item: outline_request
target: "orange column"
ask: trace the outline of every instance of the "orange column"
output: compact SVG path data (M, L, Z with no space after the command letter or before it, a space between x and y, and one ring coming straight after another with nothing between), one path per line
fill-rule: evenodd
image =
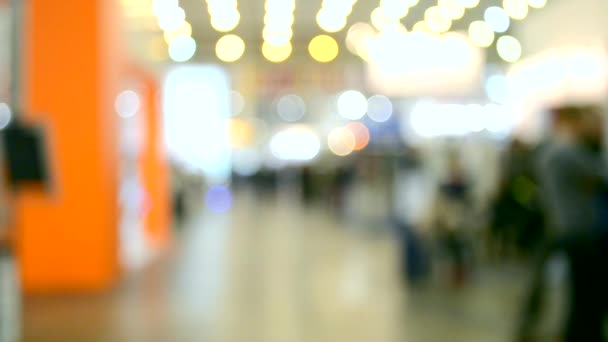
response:
M163 147L162 122L159 99L159 84L156 78L134 67L133 72L139 82L142 100L142 113L146 114L143 120L144 138L140 159L140 165L142 173L143 185L146 192L146 209L144 213L144 224L147 238L152 243L152 247L161 249L167 246L171 237L170 203L168 165Z
M118 277L118 260L117 151L116 127L117 117L112 108L120 65L119 32L119 8L113 0L29 0L25 9L25 46L23 54L25 120L43 125L47 133L48 149L52 177L50 187L44 191L37 189L23 189L16 196L15 222L17 230L17 249L25 291L46 292L92 290L108 288Z

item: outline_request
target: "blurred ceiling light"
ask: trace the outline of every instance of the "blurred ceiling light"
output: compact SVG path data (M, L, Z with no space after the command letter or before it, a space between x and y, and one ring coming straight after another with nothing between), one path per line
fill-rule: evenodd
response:
M530 7L538 9L543 8L546 6L547 2L547 0L527 0L527 2Z
M346 25L347 23L346 17L340 16L336 16L331 13L322 11L317 15L316 19L318 26L323 30L330 33L340 32Z
M265 58L269 61L275 63L279 63L284 61L288 59L292 52L292 46L290 42L286 44L277 46L267 43L269 42L264 42L262 46L262 53Z
M159 27L163 30L167 31L171 31L179 29L184 23L185 19L185 14L184 10L180 7L173 7L165 10L165 11L158 14L158 19Z
M386 16L380 7L374 9L371 13L370 18L372 25L377 29L375 30L381 31L388 25L395 23L399 19L396 19Z
M368 146L370 139L370 133L368 127L362 123L358 122L353 122L346 125L346 128L352 133L355 138L355 144L353 149L356 151L360 151L364 149Z
M192 29L191 25L187 22L184 22L182 26L176 30L172 31L165 31L163 36L164 36L165 41L168 45L175 38L181 36L191 36L192 34Z
M173 61L178 62L184 62L190 60L194 55L196 51L196 41L192 37L186 36L175 37L170 43L169 46L169 56Z
M316 133L307 126L303 125L293 125L282 130L274 134L270 141L270 149L272 154L278 159L288 161L308 161L313 159L319 154L321 146L320 140Z
M419 21L412 27L412 31L415 32L422 32L432 34L436 33L429 27L429 26L426 21Z
M263 31L263 39L270 44L277 46L282 45L289 43L293 36L293 32L292 32L291 28L281 31L270 31L267 26Z
M213 29L219 32L228 32L234 30L240 22L241 16L238 8L238 4L236 0L224 0L220 1L214 0L207 0L208 13L210 14L210 23Z
M437 6L432 6L425 11L425 20L428 26L434 31L440 33L448 32L452 25L452 21L448 12L444 9Z
M282 119L288 122L294 122L299 120L303 118L306 112L306 104L303 99L299 95L292 94L281 97L277 103L277 112Z
M393 111L393 105L391 101L386 96L378 95L374 95L368 99L368 109L367 114L370 119L376 122L385 122L389 120L392 115Z
M5 103L0 103L0 129L3 129L7 127L11 121L12 117L12 113L10 107Z
M484 20L493 31L499 33L504 33L509 29L510 25L510 19L508 15L503 8L496 6L491 7L487 8L484 14Z
M229 143L232 148L242 148L251 145L254 135L254 130L251 124L244 119L236 118L229 118L228 121Z
M316 20L319 27L324 31L332 33L340 31L346 26L348 18L352 12L353 7L357 0L323 0L321 7L316 16Z
M141 105L141 101L139 95L135 92L131 90L125 90L118 95L115 101L115 110L118 115L123 118L129 118L135 116L139 112Z
M474 44L480 47L485 48L491 46L494 41L495 36L494 32L485 21L475 21L470 24L468 31L469 37Z
M339 52L339 48L338 44L335 39L327 35L318 35L312 39L308 47L311 57L317 61L322 63L326 63L334 60L338 56Z
M234 90L232 91L231 92L231 108L232 116L236 116L241 114L243 112L245 105L245 100L243 96L240 92Z
M262 52L267 59L275 62L279 62L288 58L292 51L292 47L290 42L293 36L293 31L292 27L295 19L294 14L296 6L295 0L266 0L265 4L264 27L262 34L264 41L262 48Z
M512 18L516 20L524 20L527 16L529 11L528 4L526 0L503 0L503 7L507 14Z
M227 62L234 62L240 59L243 55L245 51L245 44L242 38L236 35L229 34L224 36L219 39L216 45L216 54L218 58L222 61Z
M438 6L446 11L449 15L450 19L455 20L460 20L458 19L464 18L463 17L465 13L465 7L457 0L439 0L438 5Z
M478 6L480 2L480 0L458 0L459 3L464 7L470 9L474 8Z
M511 36L503 36L498 39L497 44L497 51L500 58L507 62L511 63L515 63L521 58L522 52L522 47L519 41L515 38Z
M359 22L352 25L349 29L346 38L346 45L349 51L355 55L359 55L358 51L360 46L366 42L364 41L376 35L374 29L370 24L366 23Z
M344 127L338 127L331 130L328 136L328 146L331 152L338 156L346 156L351 154L354 150L356 146L356 139L354 135L348 128Z
M360 92L355 90L348 90L340 94L337 101L337 107L339 115L347 119L352 120L358 120L362 118L367 111L367 107L368 105L366 97Z
M238 25L240 21L240 15L238 12L234 12L233 15L228 16L224 17L211 17L211 24L212 28L219 32L228 32L234 30Z

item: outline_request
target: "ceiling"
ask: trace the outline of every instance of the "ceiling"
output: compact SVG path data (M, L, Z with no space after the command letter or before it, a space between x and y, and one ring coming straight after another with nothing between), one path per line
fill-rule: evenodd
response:
M208 61L214 58L214 47L218 39L226 33L217 32L210 26L210 19L207 9L207 3L203 0L180 0L180 6L186 11L186 18L193 28L192 35L199 47L193 60ZM231 33L241 36L247 44L245 59L261 58L260 47L263 41L262 36L265 0L238 0L238 7L241 17L240 23ZM326 33L319 28L316 22L316 15L321 7L322 0L296 0L295 21L293 27L294 35L292 41L294 48L292 58L297 59L307 54L307 45L315 35ZM340 59L356 58L347 51L344 45L345 38L348 27L357 22L369 22L371 11L378 6L381 0L358 0L353 7L353 13L349 16L347 27L340 32L330 34L343 46ZM467 10L463 18L453 23L452 30L466 30L470 22L483 19L483 12L487 7L501 4L502 0L482 0L477 8ZM420 0L419 4L412 8L402 23L409 29L417 22L424 18L424 13L426 9L437 4L437 0ZM147 37L158 37L160 32L153 21L150 21L151 25L146 25L153 30L146 30ZM141 38L142 30L138 30L139 37L132 40L132 45L136 46L143 43ZM489 59L493 59L492 53L489 53Z

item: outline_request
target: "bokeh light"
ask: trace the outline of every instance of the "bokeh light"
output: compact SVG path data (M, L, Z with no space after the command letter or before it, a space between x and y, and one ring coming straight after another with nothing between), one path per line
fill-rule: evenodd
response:
M316 19L317 23L321 29L329 33L333 33L341 31L346 26L347 22L346 17L338 16L330 12L324 11L320 11L317 15Z
M305 115L306 111L306 104L304 100L299 96L294 94L289 94L291 95L286 95L280 98L277 103L277 112L280 117L284 120L288 122L294 122L299 120Z
M161 12L157 14L158 16L158 21L159 27L163 30L167 31L171 31L179 29L183 24L185 20L185 11L181 7L177 6L178 7L170 7L165 9Z
M346 46L350 52L356 55L360 55L360 52L364 49L364 45L368 43L369 39L373 38L375 34L374 28L370 24L361 22L354 24L349 28L346 39Z
M262 46L262 52L264 57L269 61L275 63L279 63L284 61L288 59L292 52L292 46L290 42L286 44L278 46L272 45L265 41Z
M491 7L487 8L484 14L484 20L493 31L499 33L504 33L509 29L510 25L510 19L508 15L503 8L496 6Z
M441 9L445 10L449 15L450 19L455 20L457 20L462 19L465 13L465 7L457 0L439 0L438 5Z
M170 31L165 31L163 35L166 43L170 45L171 41L177 37L186 36L191 36L192 34L192 29L191 25L187 22L184 22L182 26L176 30Z
M8 126L12 119L12 113L10 108L8 104L4 103L0 103L0 129L4 129Z
M214 213L218 213L219 214L228 212L231 209L233 201L232 193L228 187L221 185L213 186L207 191L205 197L205 203L208 210Z
M508 98L508 84L506 76L502 75L491 75L486 81L485 87L488 98L492 101L496 103L503 104L507 102Z
M407 1L397 0L381 0L379 8L381 9L385 16L391 18L395 20L399 20L404 18L409 14L410 5Z
M360 151L366 148L370 141L370 133L368 127L362 123L358 122L352 122L345 126L353 135L355 139L355 144L353 150L356 151Z
M475 21L470 24L468 32L469 33L469 37L474 44L480 47L486 48L490 46L494 42L495 34L486 22L482 21Z
M242 38L238 36L230 34L224 36L219 39L216 45L216 54L218 58L222 61L227 62L234 62L238 60L243 56L245 49L245 44Z
M448 12L444 9L437 6L432 6L426 10L425 15L425 20L427 24L432 30L436 32L441 33L449 31L452 25L452 21Z
M498 39L497 44L497 51L500 58L507 62L512 63L517 62L521 58L522 52L522 47L520 42L515 38L511 36L503 36Z
M321 63L326 63L334 60L338 56L339 52L339 48L338 44L335 39L327 35L319 35L312 39L309 45L309 52L312 58Z
M254 136L254 130L251 124L244 119L236 118L228 118L229 143L232 148L240 148L248 146L252 143Z
M368 107L367 114L370 119L376 122L385 122L389 120L392 115L393 111L393 105L390 99L385 96L380 95L376 95L368 98Z
M530 7L538 9L543 8L546 6L547 2L547 0L527 0L527 2Z
M526 18L529 12L529 8L528 5L527 0L503 0L503 7L507 14L512 18L516 20L522 20Z
M231 112L232 116L236 116L241 114L243 112L245 105L245 100L243 96L240 92L233 90L231 93Z
M125 90L118 95L115 101L115 111L120 117L127 118L135 116L139 112L141 105L141 101L139 95L135 92L131 90Z
M274 134L270 140L270 149L272 154L278 159L286 161L298 162L309 161L313 159L319 154L321 146L320 140L317 134L307 126L298 124L290 126Z
M364 116L367 111L367 105L368 105L366 97L360 92L355 90L348 90L339 95L337 102L337 107L339 115L347 119L352 120L356 120L360 119Z
M344 127L338 127L331 130L328 136L328 147L332 153L338 156L346 156L350 154L354 151L356 144L356 140L354 135L348 128Z
M173 61L178 62L185 62L191 59L194 55L196 51L196 41L192 37L188 36L180 36L173 39L169 45L169 56Z
M212 17L210 22L213 29L220 32L228 32L233 30L237 27L240 22L240 15L237 11L231 14L233 15L222 17Z

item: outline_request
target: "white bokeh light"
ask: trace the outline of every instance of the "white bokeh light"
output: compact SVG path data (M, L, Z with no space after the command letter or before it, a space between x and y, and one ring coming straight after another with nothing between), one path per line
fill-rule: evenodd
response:
M293 94L283 96L279 99L276 106L278 115L284 120L288 122L294 122L299 120L305 115L306 111L306 103L300 96Z
M503 104L508 101L508 82L506 76L502 75L493 75L487 78L485 87L488 98L492 101L496 103Z
M185 62L191 59L194 55L196 51L196 41L192 37L186 36L183 36L174 38L169 45L169 55L172 60L176 62Z
M115 101L115 109L117 114L123 118L127 118L135 116L139 111L141 107L141 101L139 95L135 91L131 90L125 90L118 95Z
M389 120L392 115L393 111L393 105L389 98L385 96L381 95L376 95L368 98L368 110L367 114L370 118L372 120L376 122L385 122Z
M354 90L348 90L339 95L337 102L337 106L339 115L347 119L352 120L359 120L365 115L367 111L368 103L366 98L361 92Z
M8 126L12 119L12 113L10 107L5 103L0 103L0 129L4 129Z
M270 141L270 149L272 154L278 159L286 161L299 162L312 160L319 154L321 146L320 139L316 133L306 126L300 125L297 125L288 127L274 134Z
M493 31L499 33L504 33L509 29L510 25L510 18L503 8L496 6L491 7L487 8L484 14L484 20Z

